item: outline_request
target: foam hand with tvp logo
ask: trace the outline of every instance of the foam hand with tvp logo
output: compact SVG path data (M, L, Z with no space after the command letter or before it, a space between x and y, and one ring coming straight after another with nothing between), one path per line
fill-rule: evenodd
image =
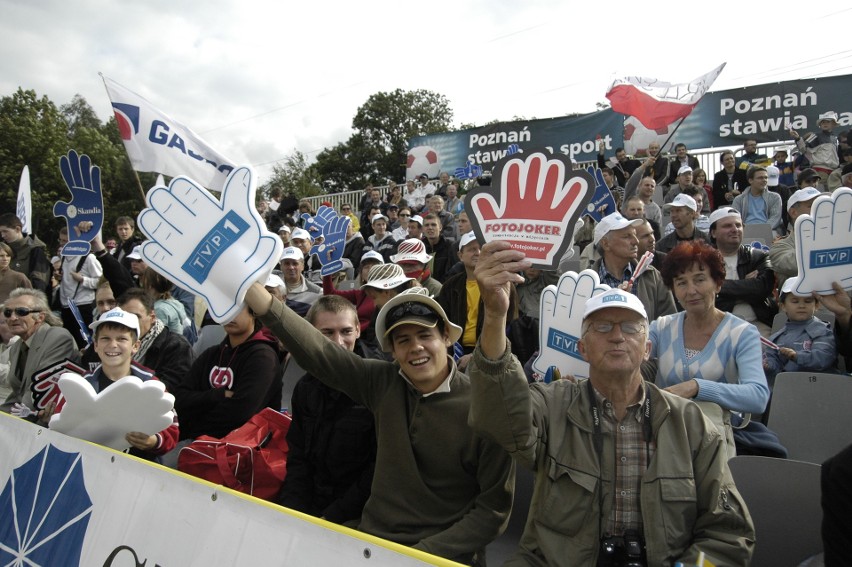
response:
M56 201L53 211L55 217L65 217L68 233L68 243L62 248L62 254L68 256L82 256L91 252L90 242L99 232L103 225L104 214L99 167L92 165L90 158L86 154L78 155L75 150L70 150L67 156L60 156L60 168L62 176L72 196L71 202ZM91 223L91 227L81 234L78 227L82 223Z
M148 207L141 212L138 218L140 229L151 240L143 246L142 252L147 264L179 286L201 296L207 303L212 317L219 323L228 322L241 310L246 291L255 281L265 281L280 258L284 245L277 236L267 231L265 224L254 206L256 189L253 171L246 166L234 170L225 182L220 201L193 180L183 177L174 178L169 187L155 187L147 193Z
M556 269L559 260L572 243L573 228L577 219L584 211L594 191L595 181L585 170L573 170L570 159L563 154L547 155L545 150L535 150L528 154L516 154L503 159L497 165L491 187L478 187L467 194L465 207L478 239L482 242L501 240L509 242L513 248L523 251L535 267L551 270Z
M545 375L550 367L556 367L563 375L570 374L577 378L586 378L589 374L589 366L579 352L578 343L581 337L582 321L586 303L590 298L611 289L607 284L601 284L597 272L588 269L578 273L571 271L564 273L560 278L557 285L549 285L542 291L540 307L540 325L539 329L540 353L533 364L533 368L538 374Z
M596 222L600 222L603 217L616 211L616 205L614 197L604 181L603 173L600 169L590 166L587 171L594 178L596 183L593 195L584 212L587 215Z
M795 222L796 250L799 281L795 291L801 295L813 292L825 295L833 294L832 282L838 282L846 290L852 289L852 189L841 187L831 194L818 197L811 206L811 215L800 215Z

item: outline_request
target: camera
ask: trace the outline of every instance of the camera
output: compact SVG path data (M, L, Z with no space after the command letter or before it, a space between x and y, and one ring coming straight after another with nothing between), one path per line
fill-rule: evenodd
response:
M623 536L609 536L601 538L598 567L647 567L644 539L641 534L634 530L626 530Z

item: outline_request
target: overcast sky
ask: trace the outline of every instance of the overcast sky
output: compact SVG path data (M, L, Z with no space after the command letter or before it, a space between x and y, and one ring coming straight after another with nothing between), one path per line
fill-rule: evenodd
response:
M449 97L456 124L508 120L515 116L545 118L595 110L614 77L642 75L672 82L686 82L726 61L727 65L712 91L785 80L852 73L852 49L847 49L852 9L830 0L753 2L718 0L711 2L613 2L472 0L267 2L212 0L144 0L137 2L86 0L0 0L0 96L10 96L19 86L49 97L57 105L68 103L79 92L105 121L112 111L98 71L133 90L173 118L187 124L234 163L254 165L263 184L275 162L298 148L312 159L320 149L348 139L355 110L373 93L397 89L430 89Z

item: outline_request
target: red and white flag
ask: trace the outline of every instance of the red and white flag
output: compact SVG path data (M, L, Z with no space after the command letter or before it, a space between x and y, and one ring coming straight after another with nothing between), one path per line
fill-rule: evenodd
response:
M722 71L726 63L688 83L673 84L655 79L635 76L615 80L608 90L606 96L611 102L612 109L616 112L636 117L646 128L654 130L665 127L689 115Z
M145 172L154 172L170 176L186 175L210 190L220 191L229 173L234 169L233 162L214 149L191 129L171 118L137 94L112 80L102 75L122 139L134 170Z

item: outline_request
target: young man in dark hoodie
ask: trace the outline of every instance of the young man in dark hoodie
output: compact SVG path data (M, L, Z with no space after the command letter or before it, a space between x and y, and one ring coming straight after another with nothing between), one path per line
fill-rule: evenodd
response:
M264 328L248 308L244 308L234 319L224 325L226 336L222 343L205 350L194 362L189 372L172 391L175 396L175 407L181 422L181 441L194 439L201 435L221 437L244 424L254 415L265 407L280 409L282 389L279 349L277 341L268 329Z

